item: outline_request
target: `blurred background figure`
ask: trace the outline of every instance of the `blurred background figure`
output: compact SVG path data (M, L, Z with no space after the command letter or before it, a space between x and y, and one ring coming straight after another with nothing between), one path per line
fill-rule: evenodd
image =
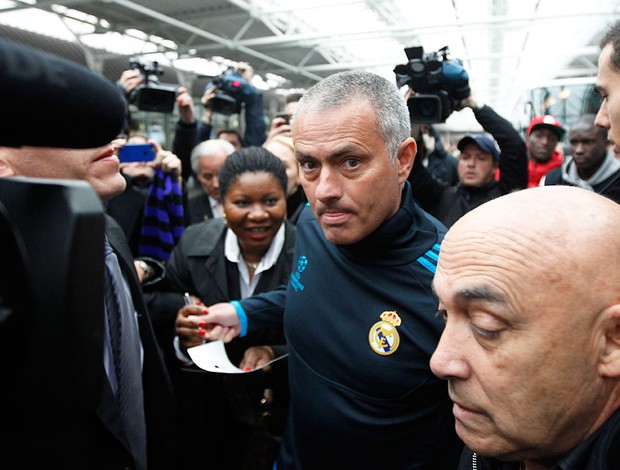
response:
M235 150L239 150L240 148L244 147L244 143L240 133L233 129L222 129L217 132L216 137L218 139L229 141Z
M550 171L561 166L563 159L563 152L558 147L565 133L565 129L557 119L550 115L541 115L533 118L530 123L526 133L526 141L528 156L528 187L538 186L542 177Z
M299 101L303 95L302 93L290 93L285 98L285 103L283 112L277 114L275 118L271 120L271 125L264 144L265 145L269 143L271 139L275 138L276 136L283 135L288 137L292 137L291 129L292 131L291 123Z
M525 143L519 134L507 120L497 114L490 106L479 103L470 96L460 102L460 109L467 107L472 109L476 119L493 138L486 135L471 135L463 137L457 145L461 153L458 159L458 169L459 183L452 185L438 179L416 157L410 177L414 196L423 208L449 227L465 213L490 200L516 190L525 189L527 184L527 157ZM498 168L500 176L496 179Z
M187 223L191 224L214 218L222 218L223 210L220 191L219 174L220 169L229 155L235 151L234 146L224 139L214 139L204 141L196 146L192 151L191 158L191 164L198 185L191 193L187 203Z
M279 134L265 142L266 143L262 146L282 160L286 168L286 172L288 180L287 195L287 218L291 223L296 224L298 218L303 208L307 203L307 199L300 182L299 173L299 165L295 156L295 152L292 137L284 134Z
M185 213L183 193L182 168L180 159L170 151L166 151L156 142L140 135L134 135L127 139L126 145L145 144L152 146L154 159L150 161L134 161L120 164L120 171L127 183L125 192L105 202L106 212L117 221L125 234L134 257L149 257L148 266L158 271L157 263L152 263L153 259L164 262L168 259L171 250L183 231L185 223ZM147 279L156 275L139 262L139 269L148 271Z
M428 125L412 125L412 135L415 139L418 146L418 151L416 158L434 177L451 185L457 184L459 180L458 175L458 158L455 157L445 149L440 134L434 125L430 124Z
M565 156L563 164L558 168L552 170L541 179L541 185L553 185L557 184L577 186L606 196L617 202L620 202L620 162L616 157L608 141L608 132L606 128L595 127L595 114L588 114L581 116L569 129L569 141L570 155Z

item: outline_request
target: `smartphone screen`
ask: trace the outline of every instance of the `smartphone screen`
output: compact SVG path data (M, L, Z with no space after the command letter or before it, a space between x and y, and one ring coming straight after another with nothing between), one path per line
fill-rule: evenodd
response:
M155 159L155 153L151 144L127 144L119 149L118 156L121 163L142 162L151 161Z

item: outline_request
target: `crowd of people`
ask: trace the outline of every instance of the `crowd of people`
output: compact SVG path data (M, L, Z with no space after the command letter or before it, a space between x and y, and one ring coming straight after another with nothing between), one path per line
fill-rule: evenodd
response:
M49 141L15 145L3 132L0 144L0 178L21 177L86 181L101 201L105 224L101 239L101 295L90 315L101 315L92 337L98 341L91 380L95 388L77 449L69 442L52 450L26 439L28 430L18 426L19 412L1 413L14 437L0 445L0 467L13 469L33 461L23 456L46 448L46 460L64 468L139 469L225 468L242 470L389 467L400 469L620 469L620 262L614 259L615 234L620 222L620 21L602 39L596 86L603 99L599 111L563 124L552 115L534 116L524 133L472 95L461 100L455 112L468 108L485 131L460 138L457 158L447 151L434 125L412 126L407 103L394 83L370 72L352 71L333 74L302 93L288 96L281 112L266 127L260 93L255 89L245 98L245 135L234 129L212 127L217 86L209 85L200 99L205 108L199 117L187 88L180 87L176 99L179 118L170 151L154 140L131 131L127 97L142 81L136 71L124 71L115 85L81 69L104 92L122 96L123 129L91 142ZM233 375L203 371L192 362L188 350L214 340L224 340L226 353L245 373ZM0 53L34 58L45 66L74 71L64 60L0 40ZM119 163L119 150L134 143L152 147L152 161ZM0 329L3 338L15 331L10 308L0 294ZM6 392L17 404L29 370L7 380ZM250 83L252 67L242 63L238 71ZM78 422L67 409L67 430ZM288 358L261 368L281 353Z

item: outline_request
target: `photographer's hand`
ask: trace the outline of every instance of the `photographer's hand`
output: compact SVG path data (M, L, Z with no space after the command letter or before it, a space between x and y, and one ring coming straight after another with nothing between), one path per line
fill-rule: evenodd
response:
M264 143L263 142L263 147L267 146L272 139L278 135L292 136L292 126L288 123L286 119L282 117L275 117L271 122L271 126L266 139Z
M131 93L144 80L140 71L135 69L129 69L124 71L123 71L117 83L124 89L127 94Z
M204 108L201 120L204 124L209 125L211 124L212 116L212 109L207 106L208 102L215 97L215 93L217 89L217 85L213 85L213 86L206 90L202 96L200 100L204 107Z
M458 106L456 107L456 111L459 111L467 107L472 108L470 109L475 110L479 109L484 106L483 104L479 102L471 95L466 98L460 101Z
M254 71L252 67L246 62L239 62L237 65L236 70L240 73L244 80L251 84L251 81L253 77L254 73Z
M193 101L191 96L188 91L185 87L180 87L177 91L178 95L176 99L180 115L180 120L186 124L190 124L194 122L194 110Z

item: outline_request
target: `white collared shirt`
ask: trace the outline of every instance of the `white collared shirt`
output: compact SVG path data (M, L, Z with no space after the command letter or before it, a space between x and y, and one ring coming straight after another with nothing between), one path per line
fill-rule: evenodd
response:
M275 265L284 245L285 237L285 224L283 223L276 234L266 254L264 255L256 269L251 283L249 279L249 272L246 264L241 255L237 237L232 230L228 227L225 237L224 253L226 258L230 261L237 264L239 274L240 294L241 300L252 295L260 279L262 273ZM178 335L175 335L173 342L176 356L183 364L188 365L194 364L181 348Z
M276 263L284 244L284 237L285 227L282 223L267 252L261 260L255 271L251 282L248 268L241 254L237 237L231 229L227 229L225 240L225 255L228 260L237 264L239 275L241 300L252 295L261 276L261 273L271 268Z
M215 200L215 199L210 196L208 196L213 216L213 218L222 218L223 216L223 207L220 201Z

